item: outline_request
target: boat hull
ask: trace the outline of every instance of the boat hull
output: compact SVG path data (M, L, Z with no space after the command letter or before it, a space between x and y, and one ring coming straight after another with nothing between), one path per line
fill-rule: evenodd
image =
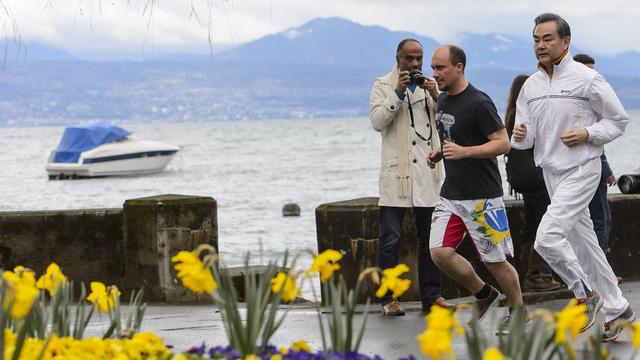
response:
M50 179L68 179L113 176L125 176L155 173L163 171L178 151L178 147L155 142L143 141L136 142L132 141L104 145L82 153L77 163L59 163L53 162L54 156L53 150L49 155L45 168Z

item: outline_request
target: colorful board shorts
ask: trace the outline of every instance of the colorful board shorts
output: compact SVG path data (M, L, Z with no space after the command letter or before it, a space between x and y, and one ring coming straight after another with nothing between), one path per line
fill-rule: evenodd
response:
M508 224L507 215L502 198L466 200L450 200L441 197L433 212L430 236L430 248L446 247L457 248L468 233L480 257L483 262L500 262L505 261L507 256L513 257L513 246Z

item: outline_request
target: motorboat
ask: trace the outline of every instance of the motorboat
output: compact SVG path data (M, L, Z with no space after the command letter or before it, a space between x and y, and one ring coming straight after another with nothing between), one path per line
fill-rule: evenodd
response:
M181 148L155 141L134 139L130 137L130 132L118 126L103 122L65 128L63 135L57 148L49 152L45 168L50 179L61 179L148 174L162 171Z

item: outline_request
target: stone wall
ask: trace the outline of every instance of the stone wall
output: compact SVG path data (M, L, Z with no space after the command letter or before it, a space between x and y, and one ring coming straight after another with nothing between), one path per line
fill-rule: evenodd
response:
M377 205L377 198L363 198L320 205L316 210L317 245L319 253L329 248L340 250L344 253L340 272L350 284L354 284L359 273L367 267L377 266L377 246L379 227L379 209ZM607 254L615 273L624 277L640 276L640 267L635 265L640 253L640 244L635 235L640 233L640 222L637 217L640 212L640 195L620 195L609 196L613 222L613 229L610 235L610 244L611 252ZM406 301L420 301L417 283L415 233L412 217L409 213L403 224L399 258L400 262L406 263L413 270L406 276L412 280L411 289L400 299ZM511 232L514 242L515 256L512 262L522 278L523 266L521 259L522 228L524 216L524 212L521 200L509 200L505 201ZM464 241L457 251L469 260L482 278L496 285L495 281L478 258L475 249L468 241ZM443 275L444 297L451 298L470 295L467 291ZM374 294L377 287L368 282L365 293L360 296L360 301L364 301L367 295L376 301Z
M88 286L91 281L100 281L122 287L123 265L123 209L90 209L88 210L51 211L6 212L0 213L0 263L3 269L12 269L18 265L24 265L41 274L52 261L61 266L67 276L75 281L77 287L82 281Z
M0 264L3 269L12 269L17 265L23 265L41 274L51 262L57 263L68 278L74 280L77 291L81 282L88 288L91 281L100 281L108 285L114 284L122 290L126 299L130 291L145 287L145 300L156 302L191 302L201 300L176 283L174 270L170 260L179 250L195 248L199 244L206 243L218 248L217 207L215 199L207 197L176 195L161 195L147 198L127 200L123 209L112 209L18 212L0 212Z
M204 242L218 248L217 209L215 199L208 197L169 195L128 200L123 209L100 209L57 211L0 212L0 267L10 270L17 265L24 265L41 274L49 263L55 262L60 265L67 276L78 284L96 281L117 285L126 295L128 291L145 286L147 301L180 302L201 301L176 284L170 258L181 249L191 249ZM329 248L342 250L345 254L341 271L350 283L354 283L360 271L364 268L377 265L378 210L376 198L364 198L321 205L316 210L316 228L319 253ZM637 218L640 211L640 195L613 195L609 197L613 220L613 228L610 239L611 252L607 255L616 274L626 277L640 276L637 260L640 256L640 243L635 236L640 233L640 222ZM522 264L519 258L523 214L522 201L506 201L507 210L516 253L513 263L522 275ZM415 248L411 245L416 237L411 215L406 217L403 226L403 245L399 251L400 260L415 269ZM458 250L469 259L482 277L494 282L469 244L465 243ZM466 291L445 278L445 295L450 298L467 295ZM408 275L413 281L412 287L402 300L418 300L417 278L414 270ZM376 288L368 283L368 294L373 295Z

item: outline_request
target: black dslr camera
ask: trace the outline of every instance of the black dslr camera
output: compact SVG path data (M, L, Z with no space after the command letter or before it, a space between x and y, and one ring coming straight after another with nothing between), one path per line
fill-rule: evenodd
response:
M426 78L423 74L419 69L411 69L410 73L409 75L412 82L418 85L422 85L426 80Z

